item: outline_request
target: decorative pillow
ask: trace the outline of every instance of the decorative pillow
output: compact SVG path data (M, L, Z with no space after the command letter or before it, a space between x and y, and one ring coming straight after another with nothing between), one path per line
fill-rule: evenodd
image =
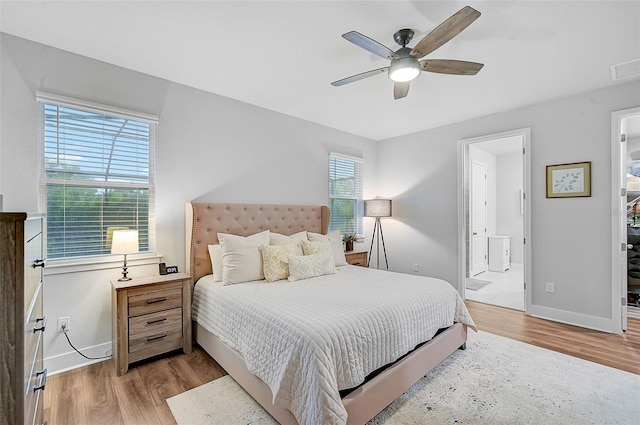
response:
M217 281L222 281L223 268L222 253L221 247L218 243L214 245L208 245L208 250L211 258L214 281L219 282Z
M334 260L331 252L327 251L311 255L297 256L293 256L289 258L289 275L288 280L293 281L331 274L335 272Z
M297 248L299 249L299 243L289 243L291 244L279 245L263 245L261 248L263 263L264 276L267 281L270 282L288 278L289 274L289 270L288 261L290 257L294 256Z
M334 257L335 265L338 266L347 265L343 247L342 238L339 230L335 230L330 232L326 235L318 234L319 233L308 232L308 237L310 241L327 240L329 243Z
M303 231L289 236L277 233L270 233L270 245L283 245L292 243L296 244L296 250L295 255L303 255L302 246L301 248L300 241L308 241L307 232Z
M245 237L230 234L218 233L218 239L220 242L222 252L223 272L222 279L225 284L231 284L264 279L260 249L260 245L268 245L269 241L269 230Z
M328 241L323 241L319 240L317 241L301 241L302 250L305 255L310 255L324 252L328 252L333 255L331 248Z

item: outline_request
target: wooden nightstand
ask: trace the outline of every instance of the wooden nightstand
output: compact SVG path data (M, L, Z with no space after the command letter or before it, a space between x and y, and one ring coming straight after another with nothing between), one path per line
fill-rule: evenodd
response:
M365 267L368 267L368 251L364 250L354 250L352 251L345 251L345 255L347 263L354 265Z
M160 354L181 348L186 353L190 353L192 348L191 312L192 278L183 273L141 278L123 282L112 280L113 353L118 377L125 374L130 364Z

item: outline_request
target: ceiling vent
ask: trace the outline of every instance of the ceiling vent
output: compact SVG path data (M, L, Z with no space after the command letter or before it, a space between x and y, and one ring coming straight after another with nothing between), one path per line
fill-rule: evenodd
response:
M629 77L636 76L640 75L640 59L636 59L634 60L618 64L611 66L611 77L613 81Z

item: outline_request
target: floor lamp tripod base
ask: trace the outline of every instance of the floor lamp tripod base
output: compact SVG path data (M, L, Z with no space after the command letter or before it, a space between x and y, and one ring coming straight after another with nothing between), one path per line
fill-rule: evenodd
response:
M377 244L377 255L376 259L377 263L377 268L380 269L380 243L381 239L383 248L386 269L388 269L388 263L385 244L382 230L380 217L375 217L375 221L373 234L369 253L368 264L370 264L374 240L376 240Z

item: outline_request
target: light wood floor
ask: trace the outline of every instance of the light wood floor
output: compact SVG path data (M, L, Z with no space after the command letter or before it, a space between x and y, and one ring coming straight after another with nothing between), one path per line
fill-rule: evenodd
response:
M611 334L601 332L527 316L522 311L507 309L470 301L465 301L476 324L480 330L566 354L637 374L640 374L640 319L628 318L628 331L621 335Z
M48 379L44 402L44 416L50 425L110 424L127 425L160 424L176 425L167 404L166 399L220 377L226 373L201 349L195 346L191 354L173 354L133 367L123 376L117 378L113 361L99 363L52 376ZM510 338L635 373L640 375L640 319L629 319L628 331L622 335L613 335L525 316L523 312L467 301L469 309L480 330Z

